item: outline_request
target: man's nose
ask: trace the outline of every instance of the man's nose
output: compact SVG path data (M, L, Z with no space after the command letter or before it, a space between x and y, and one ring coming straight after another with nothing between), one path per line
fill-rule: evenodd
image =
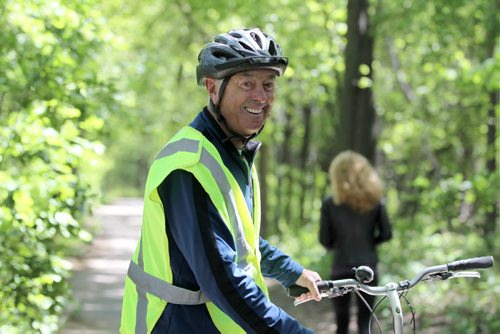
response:
M262 103L267 102L270 93L267 92L262 84L258 85L257 84L252 94L252 98L257 101Z

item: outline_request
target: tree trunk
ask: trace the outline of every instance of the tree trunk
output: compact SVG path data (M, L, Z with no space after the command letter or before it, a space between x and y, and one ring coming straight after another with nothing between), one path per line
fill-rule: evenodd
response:
M487 150L488 154L486 164L486 168L491 175L497 174L497 168L498 164L497 159L496 141L497 133L497 121L496 112L499 102L499 96L500 92L497 90L493 90L489 92L490 103L488 108L487 129ZM499 226L498 217L498 201L495 201L487 214L483 228L483 233L492 248L494 243L492 236L495 236L498 231ZM489 26L488 33L487 57L491 59L495 58L495 42L499 32L499 25L496 23ZM497 2L496 4L492 4L492 9L490 13L492 20L488 22L498 22L493 19L500 8L500 4Z
M373 37L369 34L368 0L348 0L348 21L347 44L345 52L345 74L341 99L341 107L337 133L336 153L348 149L357 151L373 162L375 157L375 149L376 143L374 131L375 111L371 86L372 79ZM362 74L359 69L362 64L370 72Z
M268 165L268 150L266 146L262 145L260 149L259 161L259 167L258 172L260 188L261 208L261 221L260 234L266 239L269 235L268 205L268 185L267 174L269 170Z
M276 171L277 183L274 189L276 201L272 215L272 220L277 229L270 233L275 232L279 237L281 234L281 222L289 220L290 209L289 211L290 203L289 198L291 190L290 187L291 182L290 167L292 165L291 152L291 139L293 135L293 126L290 111L284 110L283 139L275 152L276 158Z
M486 163L486 167L489 173L493 174L497 172L496 149L495 143L496 137L496 126L497 122L495 109L498 108L498 92L490 92L490 106L488 112L488 126L487 139L488 151L494 153L489 155ZM494 203L489 211L486 216L486 220L484 228L484 232L485 236L494 235L498 232L499 225L498 224L498 204Z
M312 109L310 105L304 106L302 111L304 124L304 133L301 150L299 165L299 170L302 171L300 178L301 186L300 197L299 195L300 203L300 221L297 223L301 224L305 221L305 217L306 197L311 190L308 184L307 166L308 166L310 158L311 132L312 122L311 118L312 114Z

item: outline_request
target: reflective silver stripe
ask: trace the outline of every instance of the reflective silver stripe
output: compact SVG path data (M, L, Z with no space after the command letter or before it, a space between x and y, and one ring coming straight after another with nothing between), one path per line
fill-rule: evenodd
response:
M141 240L138 258L138 265L131 260L128 272L128 277L135 283L138 295L138 302L136 310L136 333L147 333L146 317L148 304L146 293L151 294L161 299L173 304L194 305L202 304L209 301L207 297L200 291L193 291L173 285L147 273L144 271L142 245L142 240ZM222 168L215 158L204 148L202 148L200 163L209 169L224 197L231 225L236 234L236 249L238 260L238 267L242 269L247 268L247 257L250 247L246 241L240 216L237 212L237 206L233 191L229 182ZM179 152L197 153L199 149L200 141L184 138L168 144L161 150L156 159L160 159Z
M134 281L136 286L136 290L138 295L138 299L136 307L136 312L135 333L138 334L143 333L147 333L147 325L146 321L148 305L148 300L146 295L146 291L143 289ZM144 266L143 259L142 234L139 240L138 267L143 271Z
M233 192L226 176L220 165L212 155L203 147L201 154L200 162L209 169L212 175L216 181L224 197L228 211L229 219L233 229L236 233L236 249L238 260L237 266L242 269L248 265L247 261L247 255L249 251L249 247L246 241L243 229L240 215L236 213L237 207Z
M202 148L200 162L208 168L219 186L219 188L223 194L228 211L230 223L232 224L232 228L236 233L236 249L238 261L237 266L242 269L245 268L248 264L246 260L249 252L249 247L244 234L240 215L237 212L237 207L233 192L225 174L217 160L204 148ZM158 155L156 159L159 159L180 152L185 152L194 153L198 152L200 142L196 140L184 138L177 141L167 144Z
M201 291L193 291L173 285L162 280L143 271L138 265L131 261L129 267L127 276L135 283L137 287L145 293L146 292L170 303L186 305L197 305L205 303L209 300Z
M136 307L136 312L135 333L140 334L147 333L147 328L146 317L148 305L148 301L146 296L146 292L142 288L136 284L136 290L138 295L138 299Z
M156 160L163 158L163 157L171 155L178 152L183 152L194 153L198 152L199 145L199 141L190 139L184 139L186 138L173 142L172 142L163 147L163 148L157 156Z

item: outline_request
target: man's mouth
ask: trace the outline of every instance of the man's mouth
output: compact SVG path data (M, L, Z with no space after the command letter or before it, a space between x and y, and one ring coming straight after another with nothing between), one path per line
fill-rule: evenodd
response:
M253 114L257 115L263 112L264 108L252 108L246 107L245 110L250 113Z

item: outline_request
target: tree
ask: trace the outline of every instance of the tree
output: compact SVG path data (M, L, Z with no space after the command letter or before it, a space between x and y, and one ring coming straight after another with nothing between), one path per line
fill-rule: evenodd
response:
M71 244L90 240L91 236L83 227L83 217L91 208L103 172L98 157L105 150L97 138L104 134L103 125L114 104L112 85L103 79L99 62L95 56L99 47L104 41L104 29L91 7L96 3L75 1L0 1L0 25L2 40L0 47L0 136L0 255L1 262L0 281L0 333L52 333L57 331L60 318L70 301L68 279L71 270L67 261Z
M375 110L371 87L373 71L372 65L373 57L373 34L370 27L369 16L369 0L349 0L347 8L348 15L347 22L348 27L347 36L347 44L345 52L345 69L342 94L339 99L341 105L336 135L337 141L336 145L337 149L335 153L348 149L357 151L373 162L375 157L376 135L374 130L375 116Z

